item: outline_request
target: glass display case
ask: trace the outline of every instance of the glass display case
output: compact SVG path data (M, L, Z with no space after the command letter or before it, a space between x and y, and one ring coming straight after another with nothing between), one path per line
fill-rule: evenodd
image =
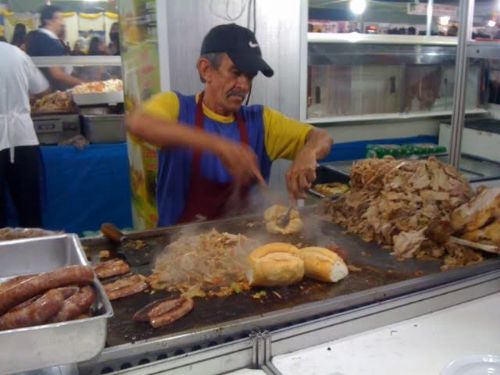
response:
M438 115L450 115L452 110L456 48L457 39L452 37L350 34L330 34L308 33L307 109L307 121L312 123L417 117L426 117ZM470 62L467 74L466 113L485 113L487 94L484 82L486 71L485 60L475 59Z
M61 67L69 74L81 79L83 83L75 87L62 91L56 90L32 102L32 116L36 132L41 144L64 144L78 135L82 135L91 143L113 143L125 141L125 131L123 109L123 90L121 76L121 58L117 56L53 56L49 57L32 57L35 65L43 71L52 67Z

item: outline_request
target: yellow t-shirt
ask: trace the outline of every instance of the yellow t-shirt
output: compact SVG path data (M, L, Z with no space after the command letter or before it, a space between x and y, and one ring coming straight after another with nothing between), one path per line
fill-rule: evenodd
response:
M290 118L271 108L264 106L263 113L263 122L265 131L264 140L266 151L270 160L274 160L282 158L287 159L293 159L302 148L312 127L311 125L305 124ZM148 115L167 120L177 120L179 116L179 99L174 92L164 92L156 95L143 104L142 110ZM223 116L214 112L204 105L203 106L204 115L220 123L231 123L235 120L233 116Z

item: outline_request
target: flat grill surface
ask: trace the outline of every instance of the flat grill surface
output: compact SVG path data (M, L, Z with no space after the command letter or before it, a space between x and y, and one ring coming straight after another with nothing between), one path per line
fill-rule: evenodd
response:
M343 230L336 225L321 219L312 213L302 214L306 227L301 235L287 236L266 234L263 224L259 218L244 217L210 222L196 225L170 227L141 236L129 235L129 237L147 242L150 247L161 248L176 239L188 227L202 232L214 228L220 232L241 233L251 238L257 238L266 242L282 241L305 246L315 245L324 246L335 244L344 249L347 254L349 264L362 268L361 272L351 272L344 280L335 284L323 283L305 279L299 284L293 286L276 288L254 288L249 291L224 297L195 298L195 306L192 312L174 323L162 328L153 329L146 323L133 321L132 316L140 308L157 299L165 297L176 297L176 294L166 292L142 293L119 300L113 301L114 316L108 323L107 346L111 347L151 339L198 333L206 329L224 326L232 321L257 317L319 301L330 301L338 297L427 275L440 274L440 262L435 260L419 261L414 259L399 261L386 250L374 244L364 242L357 236L343 234ZM101 249L115 250L107 241L83 241L88 255L94 260ZM150 275L152 264L133 268L134 272L146 275ZM266 289L266 295L259 299L251 298L255 293ZM374 302L383 298L380 294L374 293L369 302ZM355 307L355 305L338 306L336 312ZM150 236L155 233L161 236ZM250 330L255 327L246 327Z

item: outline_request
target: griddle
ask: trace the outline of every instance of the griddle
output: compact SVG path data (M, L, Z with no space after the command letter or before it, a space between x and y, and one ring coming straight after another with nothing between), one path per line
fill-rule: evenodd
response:
M314 213L314 209L308 209L302 216L306 226L302 234L291 236L266 234L261 218L257 216L245 216L202 223L177 226L127 234L129 238L145 240L152 247L165 246L187 231L205 231L215 228L220 232L241 233L251 238L258 238L267 242L283 241L305 246L312 245L325 246L335 244L343 248L348 255L348 263L362 268L362 272L352 272L343 280L337 284L322 283L307 279L294 286L275 288L256 288L246 292L225 297L195 298L195 307L191 313L170 325L159 329L153 329L146 323L132 321L132 316L138 309L159 298L178 296L168 292L143 293L112 302L115 316L109 321L106 344L113 357L150 351L176 347L176 345L198 345L204 341L222 338L226 335L246 335L254 328L274 328L278 325L290 325L298 321L336 313L379 301L456 281L477 274L497 269L500 265L500 257L493 256L479 264L445 272L440 271L441 262L436 260L418 260L414 259L399 261L386 250L375 244L362 241L358 236L345 234L343 229ZM101 249L109 249L112 245L104 239L83 239L82 242L92 260ZM133 271L146 275L151 274L151 265L146 265L139 267L132 267ZM251 296L262 290L266 290L266 296L256 300Z

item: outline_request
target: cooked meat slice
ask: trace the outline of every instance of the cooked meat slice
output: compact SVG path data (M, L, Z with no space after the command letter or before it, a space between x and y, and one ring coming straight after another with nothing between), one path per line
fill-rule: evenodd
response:
M119 279L114 282L110 283L104 284L104 288L107 295L110 300L114 300L130 296L141 292L147 289L148 285L140 275L132 275L132 276Z
M114 259L97 264L94 269L99 279L102 279L111 277L125 274L129 272L130 268L128 264L124 261L120 259Z

